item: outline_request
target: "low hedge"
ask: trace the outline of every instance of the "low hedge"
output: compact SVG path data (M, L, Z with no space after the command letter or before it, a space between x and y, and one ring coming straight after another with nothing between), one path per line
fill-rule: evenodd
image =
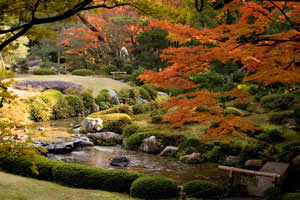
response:
M102 131L109 131L119 133L121 134L122 132L122 126L127 125L125 124L130 124L132 121L131 117L129 115L122 113L114 113L110 114L100 115L98 113L94 113L90 115L87 117L96 118L100 118L103 120L103 124L104 128L103 127Z
M33 72L34 75L56 75L57 73L53 70L45 68L41 68L39 69L35 69Z
M133 197L145 199L166 199L176 197L178 197L179 193L179 190L175 182L171 179L159 176L144 176L135 180L132 185L130 189L130 195Z
M275 110L284 110L289 108L293 106L295 102L295 96L291 94L271 94L273 95L269 95L262 98L260 102L263 107Z
M93 70L83 69L77 69L72 71L72 75L83 76L88 76L95 75L95 72L91 71Z
M187 196L191 197L202 198L214 198L222 196L224 193L223 189L217 185L206 181L200 180L195 180L184 184L183 188L183 192L185 192Z
M97 189L118 192L129 192L131 186L134 181L142 175L137 173L124 171L113 170L109 170L97 168L76 164L66 163L50 160L46 158L39 156L34 160L35 164L36 164L38 173L34 173L31 169L33 165L28 161L9 156L0 156L0 166L3 170L21 175L28 176L44 180L53 181L60 184L73 187L91 189Z

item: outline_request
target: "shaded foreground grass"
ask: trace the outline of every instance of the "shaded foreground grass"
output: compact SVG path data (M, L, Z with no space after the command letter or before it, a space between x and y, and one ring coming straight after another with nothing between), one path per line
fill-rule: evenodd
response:
M72 82L79 83L86 89L90 88L91 89L93 90L95 95L100 91L103 89L114 89L119 90L123 88L131 88L127 84L108 78L101 77L97 76L85 76L63 75L41 75L43 76L35 75L17 75L14 79L18 81L27 80L37 80L41 81L46 80L53 80L68 81Z
M0 171L0 200L113 200L136 200L127 194L124 194L97 190L75 189L62 186L50 182L42 181L24 177L14 175L6 173Z

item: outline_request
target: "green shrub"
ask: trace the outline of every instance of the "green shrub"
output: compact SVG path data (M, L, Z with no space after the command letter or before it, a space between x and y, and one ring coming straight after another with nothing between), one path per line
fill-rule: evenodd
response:
M186 137L183 135L176 135L168 133L160 132L138 132L128 137L126 141L123 141L123 145L126 149L133 150L137 150L142 143L144 139L145 139L151 136L156 136L157 139L161 145L162 146L177 146L181 143L186 140Z
M57 73L53 70L45 68L41 68L39 69L35 69L33 72L34 75L56 75Z
M123 138L124 137L128 137L134 134L142 131L143 129L137 124L129 124L125 126L122 129Z
M269 121L272 123L277 124L284 124L287 120L289 118L293 117L293 112L289 111L285 111L283 112L271 114L269 117Z
M42 100L46 103L52 108L54 107L52 106L55 106L58 101L63 95L60 91L52 89L48 89L50 90L47 90L43 92L42 92L41 96Z
M188 139L179 145L179 149L178 150L181 154L185 155L186 154L190 154L194 152L204 153L212 149L212 145L207 144L200 142L198 139L194 138L188 138Z
M294 141L294 142L286 144L282 146L281 147L279 151L278 158L280 161L289 162L293 159L298 155L300 155L300 142L298 141Z
M46 121L50 120L50 118L52 114L52 110L49 105L45 103L42 99L37 97L32 100L30 104L30 111L29 109L30 117L31 119L38 122L39 121Z
M39 174L32 172L32 163L22 159L17 159L13 157L1 156L0 159L0 165L1 169L14 173L18 174L37 178L45 180L53 181L60 184L73 187L91 189L95 189L119 192L129 192L132 184L141 174L131 172L114 170L109 170L97 168L76 164L67 163L59 162L47 159L43 157L39 156L35 159L35 163L37 167Z
M100 91L96 98L98 103L102 102L106 102L110 103L112 99L111 95L109 94L108 90L102 89L104 90Z
M150 113L152 123L157 124L161 123L162 121L162 119L165 113L165 111L161 110L153 110L155 111L151 112L151 115Z
M257 136L258 139L268 143L279 143L283 141L284 139L283 134L280 130L276 129L271 129L269 130L263 130L265 131L261 134Z
M145 199L165 199L175 197L177 197L179 193L176 183L172 180L168 178L157 176L144 176L135 180L132 185L130 189L130 195L133 197Z
M238 103L234 103L233 106L240 109L245 110L248 108L248 104L247 103L243 104Z
M73 108L69 105L67 100L63 97L59 98L59 99L57 103L53 108L53 114L55 119L61 119L68 118L75 115Z
M132 64L128 64L128 63L123 66L123 71L128 72L126 73L131 74L133 71L134 70L134 66Z
M210 91L220 91L224 85L224 76L221 74L214 72L204 72L196 74L195 74L190 77L192 78L190 78L193 83L197 84L200 89L202 89L204 88Z
M102 103L98 104L99 108L100 111L105 110L106 110L112 107L113 106L109 103L105 102L100 102Z
M148 111L148 108L146 104L137 104L133 106L132 105L133 111L134 114L139 114L144 113Z
M193 180L195 181L191 181L183 185L183 192L184 192L189 196L199 198L214 198L223 196L224 192L224 190L220 187L219 186L203 180Z
M80 115L84 114L84 107L82 99L81 100L78 96L72 95L67 95L69 96L65 96L65 100L69 103L68 104L72 110L71 109L70 113L72 117L76 117Z
M141 98L145 99L149 101L151 101L151 97L148 91L142 87L139 87L139 90Z
M103 127L102 131L109 131L118 133L122 133L122 126L127 125L125 124L130 124L132 121L131 117L129 115L122 113L118 113L106 114L102 115L98 113L94 113L88 116L88 117L95 118L101 118L103 121Z
M128 79L133 82L137 85L141 85L144 83L137 78L137 77L143 73L144 69L145 68L140 68L138 69L133 71L131 77Z
M118 113L133 114L133 111L132 106L127 105L123 104L118 104L120 105L117 105L113 107L106 110L101 111L93 114L94 115L102 115L109 114Z
M105 96L101 93L100 93L96 96L95 101L95 102L98 106L99 105L104 102L105 102Z
M269 95L262 98L260 102L263 107L266 108L277 110L282 110L287 109L294 105L295 101L294 102L295 98L294 95L290 94L271 94L273 95Z
M120 69L116 66L114 65L110 65L106 67L105 66L104 70L106 74L111 75L111 72L118 72L119 70Z
M88 76L95 75L95 72L91 70L85 69L77 69L72 71L72 75L83 76Z
M146 84L142 86L146 91L147 89L147 91L150 95L152 100L156 99L157 95L158 95L157 91L153 88L151 84Z
M225 153L223 151L222 153L222 148L218 146L214 146L213 149L203 154L204 159L210 161L210 162L219 163L223 161L225 157Z
M84 91L82 94L82 99L84 107L88 110L92 110L93 109L94 101L93 95L88 91Z

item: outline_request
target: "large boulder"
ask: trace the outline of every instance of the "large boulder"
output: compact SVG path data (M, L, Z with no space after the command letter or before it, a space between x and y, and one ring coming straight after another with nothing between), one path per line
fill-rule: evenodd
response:
M151 136L151 137L144 139L142 143L139 148L141 151L149 153L159 153L161 149L160 145L159 145L157 140L155 136Z
M116 92L112 90L109 90L108 92L112 98L112 104L119 105L120 103L118 96Z
M103 120L100 118L92 118L88 117L86 118L85 118L81 124L80 128L80 132L93 133L101 131L103 128Z
M75 141L77 142L79 147L85 147L94 146L94 143L90 141L91 140L87 137L81 137Z
M129 162L129 159L127 157L123 156L117 156L119 157L115 157L111 160L110 165L113 166L124 167L128 166Z
M113 132L101 132L97 133L91 133L87 134L87 137L91 139L94 143L94 144L98 145L107 146L113 146L121 143L121 137L120 135Z
M253 170L258 170L262 168L263 164L263 160L257 159L251 159L253 160L248 160L246 161L244 167L245 165L245 168Z
M203 161L202 156L202 155L203 154L199 153L194 152L194 153L187 155L181 157L180 160L181 161L185 163L192 164L197 164L202 162Z
M160 156L176 156L177 150L178 152L178 147L170 146L169 146L165 147L165 148L160 154Z

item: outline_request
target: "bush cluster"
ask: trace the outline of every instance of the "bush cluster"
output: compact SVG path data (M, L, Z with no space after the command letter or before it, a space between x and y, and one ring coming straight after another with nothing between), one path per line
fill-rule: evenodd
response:
M84 114L84 107L83 102L80 98L80 97L73 95L68 95L66 96L65 97L66 101L67 101L69 106L70 106L71 111L69 112L73 115L70 116L74 117Z
M143 87L139 87L139 91L141 98L145 99L149 101L151 101L151 96L148 91L144 88Z
M291 94L270 94L272 95L264 96L260 101L261 105L265 108L276 110L284 110L289 108L294 105L295 101L295 96Z
M275 113L270 115L269 117L269 121L272 123L277 124L281 124L285 123L288 119L288 118L292 118L293 116L293 112L289 111L285 111L283 112Z
M33 72L34 75L56 75L57 73L53 70L45 68L41 68L39 69L35 69Z
M55 106L60 98L64 96L63 95L60 91L52 89L51 89L44 91L41 95L42 100L46 103L52 108Z
M87 69L77 69L72 71L72 75L83 76L88 76L95 75L95 72L91 70Z
M146 104L137 104L133 106L132 105L133 111L134 114L139 114L147 112L149 109L148 105Z
M152 100L153 99L154 100L157 96L158 95L157 91L153 88L151 84L144 84L142 87L148 92Z
M179 145L179 147L178 151L183 155L190 154L195 152L204 153L212 149L212 145L206 144L199 141L198 139L194 138L189 138Z
M68 101L64 98L66 97L60 97L58 101L54 107L53 108L53 114L55 119L62 119L70 117L74 115L72 107L68 104Z
M176 197L179 195L179 190L177 187L176 183L172 180L171 179L159 176L142 176L134 181L130 189L130 195L137 198L148 199L166 199Z
M283 134L284 133L277 129L266 129L268 130L263 130L265 131L261 134L257 136L258 139L268 143L271 144L275 143L279 143L283 141L284 139Z
M224 193L223 189L217 185L214 184L203 180L195 180L184 184L183 188L183 192L184 192L189 196L199 198L216 198L221 197Z

